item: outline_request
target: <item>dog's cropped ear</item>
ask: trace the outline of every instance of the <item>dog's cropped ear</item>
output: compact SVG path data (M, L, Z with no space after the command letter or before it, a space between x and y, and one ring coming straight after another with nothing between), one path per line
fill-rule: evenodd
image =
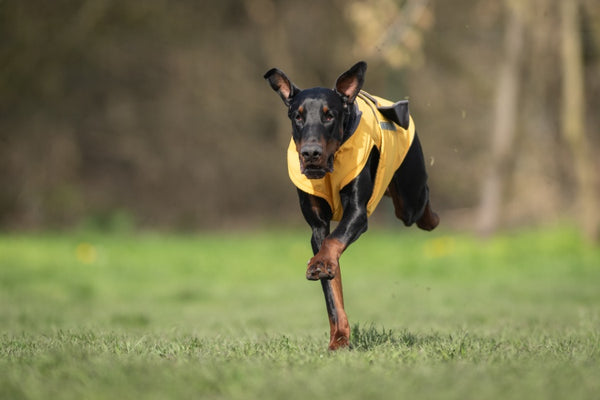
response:
M335 87L336 91L345 98L348 103L353 103L356 97L360 91L364 82L364 79L367 67L366 62L360 61L348 70L338 77Z
M276 68L273 68L266 73L264 77L269 83L272 89L278 93L282 99L286 106L289 106L293 97L300 92L300 89L296 87L282 71Z

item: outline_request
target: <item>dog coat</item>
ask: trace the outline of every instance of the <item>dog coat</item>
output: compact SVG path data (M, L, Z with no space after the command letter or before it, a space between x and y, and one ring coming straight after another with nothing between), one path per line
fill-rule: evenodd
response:
M343 214L343 207L341 203L340 190L358 176L365 166L373 147L377 148L380 154L378 166L374 180L373 192L367 204L367 216L371 215L383 196L395 172L399 168L407 153L413 140L415 132L414 122L407 112L407 129L402 128L399 124L383 116L380 110L384 108L390 109L399 104L362 92L354 100L361 114L359 123L355 131L340 147L335 153L334 158L333 172L328 173L321 179L308 179L300 170L299 156L294 140L291 140L287 153L289 177L296 187L305 192L326 199L333 213L332 221L340 221ZM400 122L396 116L395 121Z

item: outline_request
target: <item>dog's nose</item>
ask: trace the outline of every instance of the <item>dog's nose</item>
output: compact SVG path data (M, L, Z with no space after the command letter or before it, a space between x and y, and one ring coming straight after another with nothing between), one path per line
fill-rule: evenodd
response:
M307 144L302 146L301 150L301 154L304 160L307 161L313 161L317 160L321 157L322 153L322 148L320 145L316 144Z

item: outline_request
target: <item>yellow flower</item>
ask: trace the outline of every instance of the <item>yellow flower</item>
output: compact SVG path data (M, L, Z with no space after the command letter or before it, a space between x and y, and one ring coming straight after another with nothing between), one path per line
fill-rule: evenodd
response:
M90 264L94 263L97 259L97 251L95 247L91 244L86 242L81 242L83 243L78 244L75 251L76 256L77 260L85 264Z
M440 258L448 255L452 253L454 249L454 241L451 237L443 236L432 239L428 241L424 244L424 251L426 256L433 258Z

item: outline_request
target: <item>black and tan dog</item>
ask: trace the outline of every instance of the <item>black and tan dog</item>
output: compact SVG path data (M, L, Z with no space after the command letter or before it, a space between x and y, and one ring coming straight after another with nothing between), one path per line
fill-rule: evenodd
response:
M268 71L264 77L280 96L287 107L292 124L292 138L288 152L288 169L291 180L297 186L301 210L312 231L311 243L314 255L309 261L306 276L308 280L320 280L325 297L330 324L330 350L349 346L350 329L344 307L339 259L343 251L367 229L368 217L385 194L392 197L396 216L409 226L416 222L421 229L432 230L438 225L439 218L430 208L426 173L422 151L406 101L393 103L361 91L367 66L365 62L359 62L337 79L334 90L319 87L301 90L294 85L283 72L275 68ZM331 220L340 222L330 233Z

